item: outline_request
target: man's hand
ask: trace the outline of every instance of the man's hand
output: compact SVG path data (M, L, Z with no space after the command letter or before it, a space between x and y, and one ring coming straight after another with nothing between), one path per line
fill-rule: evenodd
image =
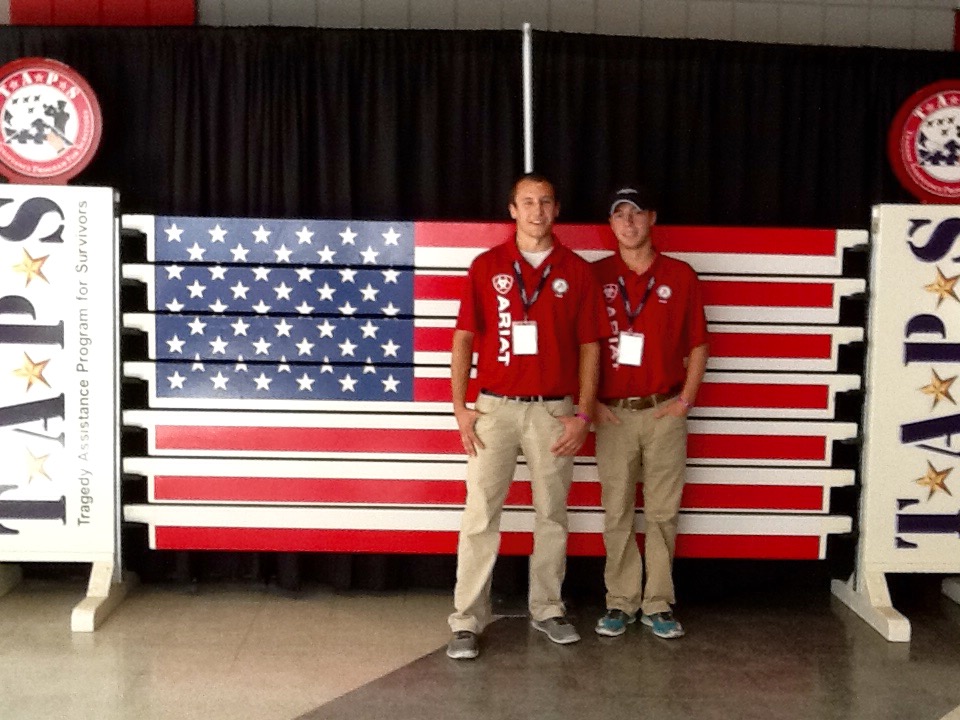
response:
M654 417L658 419L668 415L679 417L683 417L688 414L690 407L677 397L671 401L657 406L655 410Z
M477 452L477 448L483 449L485 447L476 434L475 429L475 424L481 413L473 409L463 407L454 411L463 445L465 452L470 456L476 456Z
M553 454L560 456L571 456L576 454L584 443L589 433L589 423L576 416L562 416L557 418L564 426L563 434L550 449Z
M621 422L615 413L605 404L599 401L596 406L596 424L608 424L619 425Z

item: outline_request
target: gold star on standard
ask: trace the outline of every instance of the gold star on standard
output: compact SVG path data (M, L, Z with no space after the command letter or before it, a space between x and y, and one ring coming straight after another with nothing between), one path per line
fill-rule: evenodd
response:
M29 458L27 461L28 483L32 482L34 478L41 475L49 480L53 479L45 472L44 464L49 457L49 455L39 456L40 457L34 456L28 449L27 452Z
M42 267L50 255L38 258L34 258L24 249L22 258L19 264L12 266L16 272L22 273L26 276L25 287L29 285L34 278L39 278L49 283L42 271Z
M916 479L915 482L923 487L929 488L928 501L939 489L952 496L952 494L945 484L945 480L953 468L948 468L944 470L936 470L928 460L928 469L924 477Z
M933 408L937 405L940 400L949 400L951 403L956 404L949 391L957 376L945 379L940 378L935 370L931 369L932 378L929 384L919 389L924 393L933 396Z
M950 297L960 302L960 298L955 293L954 288L960 276L947 277L943 275L938 266L936 269L937 275L936 279L933 283L926 285L924 289L938 296L937 307L939 307L945 298Z
M27 390L29 390L35 382L41 382L48 387L51 387L43 376L43 372L49 362L49 359L36 363L24 352L24 365L20 368L14 370L13 372L16 376L25 378L27 381Z

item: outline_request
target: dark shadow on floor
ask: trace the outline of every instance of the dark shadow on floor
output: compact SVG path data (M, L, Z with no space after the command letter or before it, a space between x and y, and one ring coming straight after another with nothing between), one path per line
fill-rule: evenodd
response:
M821 587L795 591L709 599L683 608L681 616L689 634L679 641L660 640L636 624L621 638L600 638L591 630L601 608L584 605L570 610L584 640L574 646L554 646L524 618L509 617L492 624L482 638L481 655L476 661L451 661L441 649L303 716L300 720L522 720L649 718L660 720L938 720L960 704L960 608L924 587L907 605L914 633L910 644L890 644Z

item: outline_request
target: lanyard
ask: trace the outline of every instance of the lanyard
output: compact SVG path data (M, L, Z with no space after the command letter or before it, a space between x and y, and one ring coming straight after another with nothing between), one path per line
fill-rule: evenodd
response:
M641 313L647 301L650 292L655 284L655 277L651 276L648 282L639 304L635 311L631 311L631 306L628 297L623 276L618 276L618 281L627 317L631 327L635 320Z
M545 285L553 265L547 265L532 296L528 298L522 275L520 263L516 259L513 263L514 274L520 293L521 301L524 308L524 318L526 319L530 309L538 299Z

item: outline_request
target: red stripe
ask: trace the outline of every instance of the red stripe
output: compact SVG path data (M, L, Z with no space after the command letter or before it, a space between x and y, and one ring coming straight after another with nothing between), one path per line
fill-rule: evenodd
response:
M223 427L156 425L156 448L162 450L257 451L261 453L282 452L402 453L464 455L457 430L350 428L255 427ZM688 458L693 459L770 459L817 460L825 458L826 438L821 436L738 435L722 434L691 434L688 439ZM594 439L591 435L578 455L594 457Z
M414 402L452 402L450 378L418 378L414 377ZM472 379L469 384L466 398L467 402L474 402L478 393L476 380Z
M679 252L823 256L836 256L836 231L827 229L760 228L670 226L654 226L653 239L659 250L667 252ZM416 246L427 247L487 248L503 242L513 234L513 223L463 223L417 222L415 226ZM612 250L616 247L612 232L606 224L558 224L555 229L556 236L567 246L579 250Z
M818 486L759 486L724 484L688 484L684 487L681 505L682 509L775 510L807 510L814 511L823 509L823 488ZM639 489L640 501L637 507L642 507L642 489Z
M462 297L463 289L466 283L466 276L438 275L414 275L414 297L419 300L458 300Z
M156 26L193 25L196 19L196 0L9 0L10 25L70 25L137 26L152 25Z
M688 459L734 459L823 460L826 456L826 439L822 436L779 436L757 435L703 435L689 434L688 439Z
M806 359L830 359L832 352L832 337L827 334L816 335L812 334L715 333L710 333L710 355L714 357L735 358L783 358Z
M953 42L953 51L960 51L960 9L954 9L954 19Z
M758 559L807 560L820 558L820 537L800 536L760 536L742 535L738 536L688 535L679 535L677 540L676 555L682 557L729 559Z
M53 7L53 16L51 24L68 26L91 25L99 25L102 18L100 0L54 0Z
M508 222L492 223L419 222L414 222L415 242L416 247L455 247L462 248L491 247L503 242L514 233L514 225Z
M703 292L705 305L712 306L802 307L829 308L833 306L834 294L833 285L829 283L790 282L723 281L709 280L703 282ZM416 275L414 279L414 298L428 300L460 300L465 283L465 276L445 275Z
M392 428L388 430L364 428L245 427L212 427L156 425L156 445L158 449L199 450L254 450L265 453L274 452L323 452L338 451L346 453L379 452L414 452L418 454L463 454L463 449L457 431Z
M148 0L148 16L149 24L157 26L194 25L196 21L196 0Z
M719 408L811 409L827 409L831 389L825 385L752 384L744 383L704 383L699 390L697 402L700 407ZM451 402L450 378L414 378L414 402ZM467 399L469 403L475 400L477 391L475 382L471 381Z
M698 405L702 407L721 408L766 408L799 409L827 409L829 399L829 386L821 385L758 384L740 383L703 383L700 388L697 398Z
M462 506L465 502L465 482L458 480L335 479L327 478L166 476L160 475L154 477L154 494L157 501L241 502L300 503L388 505L451 505ZM744 486L728 484L691 484L684 487L682 503L684 509L725 509L818 510L822 508L823 488L807 486ZM601 507L600 482L572 483L567 504L574 507ZM526 480L512 483L505 505L512 507L532 507L531 483ZM638 489L637 508L643 506L641 485Z
M494 223L415 222L415 245L421 247L488 248L502 243L513 236L516 226L510 222ZM608 226L588 224L555 225L555 234L562 243L575 250L612 250L617 246Z
M803 307L829 308L833 306L833 285L826 283L773 282L732 281L704 281L703 286L704 303L709 306Z
M710 354L715 357L734 358L765 358L830 359L833 345L831 334L797 334L714 332L710 334ZM449 352L451 348L453 328L414 327L414 349L418 352Z
M175 527L155 528L156 550L202 550L381 553L427 554L456 554L457 532L284 529ZM819 559L819 537L795 536L705 535L680 535L677 540L677 557L748 559ZM602 535L570 533L567 553L572 556L604 556ZM500 551L501 555L528 555L533 547L530 533L502 533Z
M101 25L112 26L136 26L149 25L149 14L147 0L101 0L101 8L102 14ZM176 4L176 0L170 0L171 5Z
M414 325L414 352L450 352L452 347L453 328L449 327L419 327Z
M665 252L682 252L820 256L836 256L836 230L781 228L698 227L686 226L654 226L653 239L658 249Z
M10 25L48 25L53 24L54 10L54 0L10 0Z

